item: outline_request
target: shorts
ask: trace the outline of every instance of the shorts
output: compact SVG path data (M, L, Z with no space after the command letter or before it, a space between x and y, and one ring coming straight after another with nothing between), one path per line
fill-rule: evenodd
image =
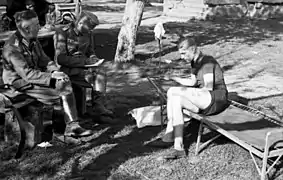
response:
M223 111L227 108L229 103L228 102L228 94L227 90L212 90L214 91L209 91L212 97L210 105L205 109L200 111L201 114L206 115L214 115L219 113Z

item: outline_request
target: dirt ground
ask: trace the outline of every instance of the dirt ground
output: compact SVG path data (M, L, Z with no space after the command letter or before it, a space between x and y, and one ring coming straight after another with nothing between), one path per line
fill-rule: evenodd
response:
M227 139L223 137L215 141L195 157L194 152L198 122L192 121L186 128L185 142L189 152L188 157L172 161L162 161L158 158L168 150L155 149L145 146L146 143L160 136L160 127L149 127L138 129L134 120L127 115L131 109L158 103L157 95L146 79L147 76L160 76L164 74L181 75L189 71L185 64L171 64L161 63L160 67L156 44L153 34L153 25L143 25L138 32L137 51L141 49L149 49L143 53L137 54L137 59L126 67L124 71L114 69L111 62L113 58L118 29L114 28L100 31L97 41L97 55L108 60L104 65L108 70L107 107L115 112L119 125L97 125L90 121L86 121L81 125L95 131L94 135L84 139L84 143L78 146L68 146L59 142L48 148L41 148L37 147L31 151L27 151L19 161L11 159L12 149L0 141L0 179L40 179L107 180L203 180L258 180L259 176L251 158L249 152ZM165 23L166 38L162 41L172 43L162 54L161 61L168 59L174 60L179 58L176 48L176 42L180 34L195 37L204 53L214 56L220 62L225 74L225 80L231 93L237 94L242 102L262 111L280 120L283 115L282 100L283 78L283 65L282 56L283 48L282 33L283 27L280 21L272 20L216 20L212 21L169 22ZM283 180L283 169L277 168L271 171L269 179ZM282 162L278 167L282 166Z

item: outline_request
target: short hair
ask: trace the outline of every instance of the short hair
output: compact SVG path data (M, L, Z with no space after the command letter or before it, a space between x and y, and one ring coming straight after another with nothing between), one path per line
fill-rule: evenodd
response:
M184 37L180 39L178 45L178 49L182 49L183 48L187 49L192 47L193 48L197 48L197 44L194 38L188 37Z
M35 11L31 10L23 10L25 11L16 12L14 16L15 20L16 25L17 24L24 20L28 20L38 17Z
M77 23L82 19L85 17L87 17L87 20L91 26L94 26L99 25L99 21L97 16L94 14L88 11L81 11L81 12L77 18L76 23Z

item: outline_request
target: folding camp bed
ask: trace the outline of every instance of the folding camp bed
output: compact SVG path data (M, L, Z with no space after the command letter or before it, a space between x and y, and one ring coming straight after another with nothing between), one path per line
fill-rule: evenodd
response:
M217 115L209 116L205 116L187 111L183 109L183 113L195 119L200 121L195 153L197 155L200 151L202 149L214 140L223 135L249 151L258 172L262 180L264 180L267 175L270 171L279 161L283 154L283 127L282 122L279 121L266 115L262 112L231 100L229 100L230 105L224 111ZM161 115L166 119L164 102L166 102L166 91L152 79L148 78L149 81L157 91L161 100ZM219 133L214 137L207 141L201 144L201 137L203 134L203 130L204 126ZM257 156L262 160L261 170L254 157ZM268 168L268 161L270 165Z

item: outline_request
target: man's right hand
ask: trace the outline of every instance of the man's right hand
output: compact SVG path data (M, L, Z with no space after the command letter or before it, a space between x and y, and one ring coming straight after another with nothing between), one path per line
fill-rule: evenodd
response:
M104 61L104 59L100 59L95 56L93 56L91 57L87 59L86 58L85 67L89 67L87 66L92 67L92 66L95 67L101 65Z
M67 75L63 72L54 71L51 76L51 78L53 78L57 80L64 80L65 81L69 79L68 75Z

